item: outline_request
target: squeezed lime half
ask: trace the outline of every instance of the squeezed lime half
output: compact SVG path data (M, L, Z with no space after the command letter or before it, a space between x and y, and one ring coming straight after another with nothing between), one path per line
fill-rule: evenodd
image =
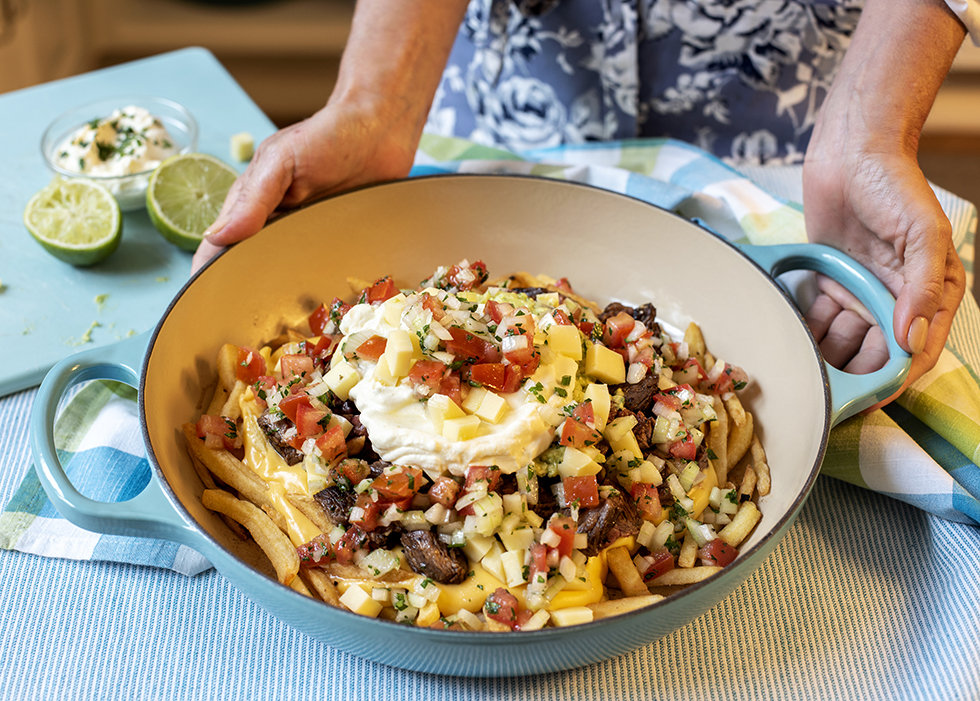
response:
M30 234L51 254L61 260L75 266L88 266L103 261L117 249L122 237L122 218L119 206L112 194L102 185L83 179L65 179L57 175L48 185L33 196L25 208L23 221Z

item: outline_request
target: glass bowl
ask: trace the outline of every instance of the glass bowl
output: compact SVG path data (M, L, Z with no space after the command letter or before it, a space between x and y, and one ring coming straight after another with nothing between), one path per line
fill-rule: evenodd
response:
M83 178L104 185L115 197L123 211L137 210L145 206L145 194L150 176L157 164L143 170L116 175L99 175L79 172L68 168L58 162L58 155L64 151L63 146L75 132L89 123L109 117L116 110L131 106L143 108L158 119L166 130L176 153L188 153L197 150L198 126L196 120L186 108L175 102L164 98L140 96L120 96L100 99L72 109L57 117L47 128L42 136L41 149L45 161L52 172L65 178Z

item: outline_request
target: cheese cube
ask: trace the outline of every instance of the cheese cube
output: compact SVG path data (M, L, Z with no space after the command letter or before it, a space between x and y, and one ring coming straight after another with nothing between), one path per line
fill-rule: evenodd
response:
M611 440L607 439L611 448L616 452L627 450L636 458L642 459L643 455L638 445L638 443L632 430L629 430L619 438L615 440Z
M501 561L501 557L504 552L503 546L498 542L494 541L490 549L487 553L480 561L483 568L494 577L501 582L505 582L506 576Z
M473 415L457 418L447 419L443 422L442 435L452 441L465 441L477 437L481 423L480 417Z
M516 587L527 582L524 576L524 561L526 553L522 550L509 550L500 555L500 561L504 576L504 580L508 587Z
M475 414L479 408L480 404L488 392L489 391L481 387L472 387L462 403L462 407L464 411L470 414Z
M230 152L232 159L241 162L247 161L251 159L254 153L254 139L250 133L246 132L241 132L235 134L230 137Z
M496 540L491 536L473 535L467 538L463 547L463 551L471 562L479 562L489 553Z
M560 354L575 360L581 360L582 356L582 340L581 333L577 327L573 325L553 324L545 329L546 339L548 346Z
M553 362L554 380L556 388L560 388L566 391L566 399L571 400L572 393L575 387L579 366L577 361L569 357L562 355L558 355Z
M392 386L396 385L398 381L398 377L391 372L386 356L383 354L378 360L374 372L374 380L385 386Z
M510 408L506 400L502 397L493 392L486 392L478 408L475 413L476 416L492 424L496 424L500 421Z
M386 323L391 326L396 328L400 325L401 316L407 298L404 293L399 293L383 302L383 316Z
M631 431L633 427L637 424L637 419L631 415L627 415L616 419L608 424L603 431L603 435L609 442L621 440L626 433Z
M407 376L412 366L415 355L415 347L412 341L412 334L402 329L395 329L389 334L383 356L387 360L387 364L392 376L398 378Z
M596 430L600 432L604 431L607 423L611 405L611 400L607 385L594 383L587 386L584 393L586 400L590 400L592 405L594 416Z
M582 476L595 475L601 470L601 466L597 463L587 454L570 446L566 446L564 450L564 456L562 461L558 466L558 471L562 478L574 476Z
M351 364L346 361L340 361L328 372L324 379L327 385L334 394L342 401L346 401L349 396L349 392L361 379L361 375Z
M577 606L556 610L551 612L551 621L558 627L563 627L577 625L593 621L593 610L585 606Z
M340 598L340 602L353 612L362 615L374 618L378 616L383 607L381 603L377 601L369 594L357 584L352 584Z
M462 418L466 416L465 412L451 399L447 395L439 394L435 394L430 397L426 403L427 413L435 431L442 435L444 423L447 419L453 419Z
M533 529L527 526L515 529L509 533L498 533L500 539L507 551L524 551L528 549L535 540L535 534Z
M585 360L585 374L595 378L605 383L614 385L625 382L626 376L626 368L624 359L620 354L604 346L597 344L593 344L587 350Z

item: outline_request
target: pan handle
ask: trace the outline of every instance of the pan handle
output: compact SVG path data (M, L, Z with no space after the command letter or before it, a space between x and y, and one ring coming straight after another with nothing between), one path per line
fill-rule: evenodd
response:
M151 478L142 492L128 501L115 503L98 502L83 495L71 484L58 455L54 434L54 425L60 401L73 385L90 380L113 380L135 387L139 385L140 365L150 337L147 333L114 344L75 354L55 365L42 382L33 405L30 420L31 448L38 477L47 495L58 512L75 525L90 531L107 534L131 535L176 541L193 547L200 539L179 514L165 495L156 472L151 471Z
M819 244L747 245L735 245L773 278L793 270L811 270L831 277L850 291L869 311L883 330L890 358L880 370L862 375L846 373L826 364L832 403L831 421L834 425L890 396L900 389L910 369L912 357L896 342L893 325L895 302L894 297L876 277L851 257L831 247Z

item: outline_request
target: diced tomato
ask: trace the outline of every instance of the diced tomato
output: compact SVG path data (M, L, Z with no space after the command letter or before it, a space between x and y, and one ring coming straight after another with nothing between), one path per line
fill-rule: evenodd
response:
M667 548L663 547L655 551L645 558L647 565L641 574L645 582L656 578L668 572L674 568L674 557Z
M655 395L654 402L658 402L662 404L667 408L673 411L679 411L681 408L681 402L676 396L665 393Z
M484 614L489 618L514 628L518 625L518 611L519 605L515 596L503 588L498 588L486 598L483 608Z
M219 449L231 449L240 447L241 443L238 437L236 422L226 417L204 414L199 419L196 425L197 437L205 439L205 444L208 448Z
M351 306L339 298L335 297L332 301L329 308L329 319L338 327L343 318L351 308Z
M615 349L623 346L628 335L633 329L635 325L635 320L631 315L625 312L621 312L606 320L604 327L603 338L603 342L607 347Z
M337 337L329 335L321 335L315 344L307 344L307 354L316 361L319 360L328 360L332 355L338 341Z
M358 346L355 352L358 357L372 361L377 362L385 350L387 341L384 337L377 335L373 335Z
M428 395L436 393L442 385L442 381L449 371L449 367L445 364L441 362L432 360L420 360L414 364L409 372L408 378L411 383L417 387L421 385L429 389L421 394Z
M357 485L361 481L370 475L370 466L366 461L359 459L349 458L341 461L332 471L336 479L343 478L347 480L351 486Z
M559 543L556 547L559 557L570 556L574 548L574 541L577 530L576 523L569 517L553 517L548 524L548 528L554 532L560 539Z
M718 395L743 388L747 382L748 377L744 370L738 367L725 363L724 368L719 377L713 381L706 380L700 385L703 392Z
M505 357L509 363L522 366L530 363L534 359L535 353L533 342L533 337L525 334L515 334L503 337L501 348Z
M466 469L466 479L464 489L465 492L473 491L480 482L485 483L488 492L498 489L502 474L499 468L495 466L471 466Z
M572 293L573 292L571 284L567 278L562 277L555 281L554 285L557 289L562 290L566 292Z
M336 559L335 549L327 534L322 534L296 548L301 565L306 568L314 567L328 564Z
M419 469L405 466L398 468L397 472L382 474L373 481L371 487L378 492L379 496L386 502L395 502L410 498L423 486L423 472Z
M237 356L236 377L247 385L254 385L267 371L265 360L258 351L250 347L239 347Z
M279 403L279 410L291 421L296 424L298 409L299 405L310 405L310 397L304 391L299 393L291 394L284 398Z
M343 429L338 425L334 425L326 430L323 435L318 438L315 443L316 447L320 450L322 458L326 463L331 463L335 460L345 455L347 450Z
M296 406L297 409L295 422L299 435L304 438L315 436L326 429L325 425L330 416L329 412L313 408L310 403L301 403Z
M738 554L738 550L724 541L720 538L716 538L706 543L697 553L704 565L712 565L725 566L734 561Z
M428 493L430 500L440 504L445 507L450 508L454 506L460 491L460 484L451 478L444 476L438 477L430 488Z
M512 305L498 302L494 300L488 300L485 305L485 312L495 323L499 324L504 317L512 313L513 309Z
M643 519L650 521L656 521L660 519L662 515L662 508L659 491L656 487L647 483L637 482L632 485L630 492L631 496L636 503Z
M364 532L356 526L352 525L334 546L334 554L336 561L340 564L350 564L353 560L354 553L359 547L364 540Z
M564 310L560 309L556 309L552 314L552 316L557 324L562 325L574 325L572 321Z
M326 304L321 304L309 315L308 322L313 336L319 336L323 333L323 329L330 320L330 310Z
M568 418L564 423L559 441L560 445L573 447L579 449L589 446L596 446L603 436L593 428L573 417Z
M595 419L594 408L591 401L584 401L577 406L573 411L571 415L572 418L588 426L595 427Z
M531 562L528 581L533 581L535 576L540 573L546 580L549 569L547 562L548 547L535 541L529 548Z
M421 303L424 309L429 310L432 315L434 320L439 321L445 316L445 307L441 300L429 294L425 293L421 295Z
M501 391L505 388L506 374L506 367L501 363L480 363L468 366L465 370L465 375L470 382L474 382L493 391Z
M399 291L394 282L389 275L376 280L373 285L366 289L364 293L366 302L370 304L374 304L383 302L397 295Z
M447 282L452 286L462 291L472 289L484 283L488 277L487 267L482 261L478 260L471 264L466 268L462 268L458 265L452 265L446 276Z
M462 405L461 380L458 373L452 373L444 377L437 393L446 395L458 405Z
M445 341L447 351L455 355L458 361L473 363L496 363L500 361L500 353L494 344L458 327L449 327L448 330L453 339Z
M669 451L672 456L686 460L696 460L697 448L692 436L689 432L685 432L684 437L680 440L676 441L669 446Z
M596 326L595 322L585 321L580 321L577 325L581 332L588 338L593 338L593 332Z
M294 377L307 377L312 374L314 367L312 358L309 355L289 354L281 356L280 363L281 376L285 379L291 379Z
M520 385L524 378L522 366L508 365L505 368L505 379L503 387L501 389L501 393L508 394L515 392L520 388Z
M381 511L381 504L372 500L370 495L366 493L362 493L356 498L354 511L352 510L350 523L355 526L366 532L373 531L378 525L379 518Z
M590 508L598 506L600 502L599 497L597 480L594 475L586 475L584 476L573 476L565 477L562 483L565 503L570 505L577 502L579 507L586 508Z

